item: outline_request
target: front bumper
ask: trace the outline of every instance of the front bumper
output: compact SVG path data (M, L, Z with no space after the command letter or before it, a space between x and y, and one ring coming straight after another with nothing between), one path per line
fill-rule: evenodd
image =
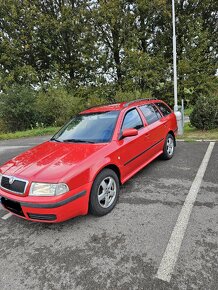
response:
M0 189L0 196L2 204L7 210L20 217L28 220L42 222L52 223L61 222L80 215L85 215L88 213L89 195L91 187L90 182L88 184L57 197L43 197L21 196L16 196Z

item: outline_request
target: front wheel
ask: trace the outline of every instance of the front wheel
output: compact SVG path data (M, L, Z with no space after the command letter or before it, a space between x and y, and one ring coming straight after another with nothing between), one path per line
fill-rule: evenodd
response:
M117 202L119 195L119 180L116 173L113 170L109 169L104 169L104 170L100 172L93 183L90 196L90 212L94 215L98 216L102 216L108 214L115 206Z
M166 160L168 160L172 158L174 154L175 145L174 147L175 142L174 137L169 133L166 138L163 150L162 158Z

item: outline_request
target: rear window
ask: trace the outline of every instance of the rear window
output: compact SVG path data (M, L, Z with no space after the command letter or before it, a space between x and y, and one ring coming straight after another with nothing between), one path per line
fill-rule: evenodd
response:
M157 121L161 118L161 116L159 112L155 106L151 104L146 105L140 106L140 108L146 120L149 125Z
M165 104L161 103L155 103L155 105L159 108L163 115L163 116L167 116L168 115L172 112Z

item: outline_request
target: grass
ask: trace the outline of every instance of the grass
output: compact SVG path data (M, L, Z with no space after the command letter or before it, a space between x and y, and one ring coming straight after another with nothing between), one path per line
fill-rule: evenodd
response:
M185 123L183 136L177 136L177 139L181 139L186 141L205 140L214 140L218 141L218 129L214 129L205 131L192 127L190 123ZM184 115L189 117L193 110L193 106L188 108L184 110Z
M39 136L48 135L52 135L56 133L58 131L59 127L48 127L46 128L37 128L29 130L23 131L19 131L12 133L0 133L0 140L14 139L18 138L29 137Z
M191 112L192 114L193 108L191 107L187 108L184 110L184 115L186 116L190 116Z
M193 127L191 127L190 123L186 123L184 128L184 132L183 136L177 136L177 139L181 139L187 141L204 140L218 140L218 129L214 129L205 131L200 130Z

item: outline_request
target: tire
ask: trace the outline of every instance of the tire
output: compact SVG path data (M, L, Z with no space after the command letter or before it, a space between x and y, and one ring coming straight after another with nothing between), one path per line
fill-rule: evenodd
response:
M163 154L161 155L162 159L167 160L171 159L173 157L175 148L175 140L173 135L169 133L166 138L165 143L163 149Z
M96 216L102 216L108 214L115 206L117 202L119 197L119 193L120 189L118 176L117 175L113 170L109 169L105 169L99 173L93 183L91 191L90 198L89 207L90 213Z

